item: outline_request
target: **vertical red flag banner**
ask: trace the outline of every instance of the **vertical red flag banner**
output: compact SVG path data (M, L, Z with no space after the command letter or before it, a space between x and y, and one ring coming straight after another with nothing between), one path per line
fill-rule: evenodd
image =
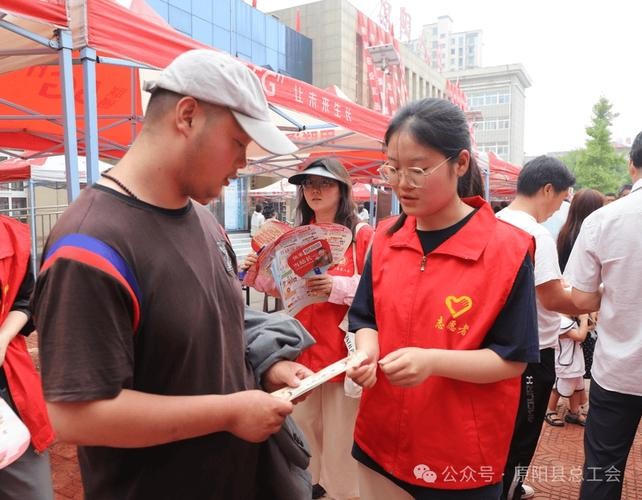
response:
M391 25L391 7L390 3L386 0L380 0L379 18L379 22L385 31L389 32Z
M446 98L459 107L466 113L468 109L467 97L465 93L461 88L458 81L454 82L449 80L446 83ZM475 135L474 120L469 118L468 124L473 150L477 150Z
M430 65L430 54L425 42L426 41L422 38L421 37L419 44L419 48L420 54L422 58L426 64Z
M384 80L386 85L386 109L389 114L394 114L398 108L407 101L407 91L405 83L405 72L403 64L388 66L388 75L385 79L382 70L374 64L367 49L371 46L386 44L392 44L395 50L399 51L399 41L392 36L390 32L386 31L379 25L363 13L358 10L357 21L357 33L361 36L363 56L365 63L368 82L372 97L373 109L379 112L383 111L382 101Z
M411 17L410 15L403 6L400 9L400 39L404 39L405 36L406 41L411 41Z

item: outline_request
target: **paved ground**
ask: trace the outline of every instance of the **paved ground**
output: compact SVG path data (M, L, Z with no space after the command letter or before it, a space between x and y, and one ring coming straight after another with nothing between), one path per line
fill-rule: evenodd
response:
M579 490L579 476L583 459L583 448L582 444L583 428L568 424L562 428L553 428L545 423L535 457L526 482L536 489L536 499L563 500L577 499ZM54 486L57 500L82 499L82 488L80 480L75 448L65 444L55 444L51 451ZM642 499L642 425L638 431L629 459L626 472L623 498L629 500ZM251 298L252 307L263 308L263 298L253 291ZM34 339L30 339L30 345L35 356ZM273 307L273 300L270 299L269 307Z
M583 460L582 441L582 429L577 426L568 425L563 428L553 428L545 424L533 465L531 474L540 478L528 481L536 490L536 499L563 500L577 499L579 489L578 474ZM52 465L56 500L82 499L82 491L74 448L64 444L56 444L52 451ZM623 499L634 500L642 498L642 426L638 432L627 466Z

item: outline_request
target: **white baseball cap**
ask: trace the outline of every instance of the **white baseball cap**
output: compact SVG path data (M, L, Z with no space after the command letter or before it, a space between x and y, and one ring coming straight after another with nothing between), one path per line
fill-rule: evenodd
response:
M273 154L290 154L299 149L278 128L270 119L268 104L259 79L255 73L243 63L222 52L208 49L195 49L183 53L174 59L159 75L157 80L144 82L144 89L152 93L158 89L164 89L212 104L229 108L244 131L262 148Z
M317 159L308 164L301 172L293 175L288 179L289 183L300 186L307 177L311 175L323 177L336 180L351 187L352 184L348 173L340 162L336 158L324 157L326 158ZM335 171L344 175L338 175L334 173Z

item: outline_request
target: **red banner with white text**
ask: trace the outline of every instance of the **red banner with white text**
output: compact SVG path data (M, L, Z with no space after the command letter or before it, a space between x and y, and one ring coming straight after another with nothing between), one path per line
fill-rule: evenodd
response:
M299 80L293 79L258 66L251 66L252 70L256 73L260 80L269 102L325 120L330 123L353 131L378 140L382 140L387 126L387 120L380 114L374 111L346 100L336 95Z

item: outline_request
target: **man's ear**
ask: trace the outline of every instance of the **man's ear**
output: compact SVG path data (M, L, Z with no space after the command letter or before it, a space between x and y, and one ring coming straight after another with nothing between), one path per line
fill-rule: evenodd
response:
M182 98L176 103L175 112L175 124L177 129L180 133L187 134L192 127L192 124L198 108L198 102L192 97L187 96Z
M553 186L551 183L547 183L541 188L544 195L546 195L550 196L550 195L555 193L555 191Z
M638 169L634 166L633 161L629 158L628 165L628 173L631 178L631 179L635 181L638 177Z

